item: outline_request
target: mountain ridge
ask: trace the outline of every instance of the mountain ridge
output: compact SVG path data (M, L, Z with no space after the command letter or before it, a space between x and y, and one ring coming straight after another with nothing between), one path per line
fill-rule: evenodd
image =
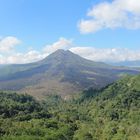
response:
M51 54L47 57L40 61L28 64L13 65L5 67L1 69L0 70L1 75L0 76L0 89L3 90L13 90L21 92L25 92L29 93L34 96L44 96L47 94L58 94L64 96L70 96L83 90L91 87L94 88L100 88L105 86L111 83L120 78L120 76L124 75L125 74L138 74L139 72L138 70L127 68L116 67L100 62L94 62L90 60L85 59L78 55L73 53L68 50L57 50L57 51ZM7 74L6 74L6 69L11 72ZM2 75L2 70L4 70L5 74Z
M132 67L136 67L140 68L140 60L134 60L130 61L124 61L116 62L112 63L114 62L110 63L108 63L115 66L119 66Z

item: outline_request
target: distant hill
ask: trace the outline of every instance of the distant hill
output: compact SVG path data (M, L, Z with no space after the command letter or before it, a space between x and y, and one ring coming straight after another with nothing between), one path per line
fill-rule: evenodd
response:
M113 62L109 64L116 66L121 66L134 67L140 67L140 60L135 60L137 61L124 61L113 63Z
M72 94L77 93L85 89L87 89L91 87L96 88L100 88L105 86L120 78L122 76L126 74L138 74L139 72L140 71L132 68L119 67L115 67L101 62L95 62L88 60L85 59L69 51L59 50L56 51L44 59L35 63L15 65L9 65L1 68L0 71L0 89L3 90L11 90L30 93L32 95L37 97L38 98L42 98L47 94L58 94L64 96L68 96Z

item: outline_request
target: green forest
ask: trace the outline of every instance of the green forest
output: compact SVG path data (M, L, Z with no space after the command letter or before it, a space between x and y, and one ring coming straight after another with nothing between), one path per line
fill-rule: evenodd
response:
M51 95L46 97L43 101L39 101L30 96L31 95L4 92L0 91L0 140L140 140L140 75L138 76L127 76L120 80L101 89L89 89L82 92L76 95L72 99L66 100L57 95Z

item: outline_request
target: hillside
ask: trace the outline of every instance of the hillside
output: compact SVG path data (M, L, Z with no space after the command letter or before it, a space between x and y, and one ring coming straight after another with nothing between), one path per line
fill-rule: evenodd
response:
M140 75L138 76L129 76L114 83L101 90L94 90L90 89L85 91L80 95L73 100L65 101L60 97L56 95L51 96L47 96L45 100L41 103L37 101L28 95L19 95L10 93L0 93L0 100L1 98L0 107L0 139L4 140L8 140L12 139L17 140L28 140L32 139L45 140L126 140L139 140L140 134L140 108Z
M83 95L81 109L84 107L86 116L88 116L90 120L91 119L93 123L89 123L85 122L80 124L82 128L78 131L77 136L81 136L81 138L84 137L80 134L85 133L94 132L94 134L90 133L93 138L104 140L107 139L116 140L122 140L126 139L131 140L139 140L140 136L140 119L139 121L140 115L140 76L134 76L132 77L127 77L109 86L99 91L92 91L90 90L86 92L86 96L84 93Z
M115 67L99 62L95 62L88 60L85 59L69 51L59 50L56 51L44 59L40 61L34 63L18 65L10 65L0 68L0 89L3 90L10 90L22 92L26 92L38 98L42 98L45 96L43 95L52 94L56 94L63 96L69 96L76 93L80 92L85 89L92 87L97 89L105 86L111 83L120 78L120 76L121 76L125 74L138 74L139 72L140 71L132 68L119 67Z

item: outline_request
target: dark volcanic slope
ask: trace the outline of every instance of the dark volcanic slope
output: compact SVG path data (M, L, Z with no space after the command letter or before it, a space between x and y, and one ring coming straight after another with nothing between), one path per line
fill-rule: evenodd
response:
M58 50L43 60L39 61L35 63L19 65L11 65L0 68L0 89L3 90L18 90L31 93L32 94L36 94L34 95L39 96L43 94L48 94L57 93L63 95L69 95L69 94L77 92L90 87L99 88L104 86L112 82L117 79L124 74L137 74L140 72L139 71L127 68L115 67L113 67L104 63L90 61L83 58L69 51L59 50Z

